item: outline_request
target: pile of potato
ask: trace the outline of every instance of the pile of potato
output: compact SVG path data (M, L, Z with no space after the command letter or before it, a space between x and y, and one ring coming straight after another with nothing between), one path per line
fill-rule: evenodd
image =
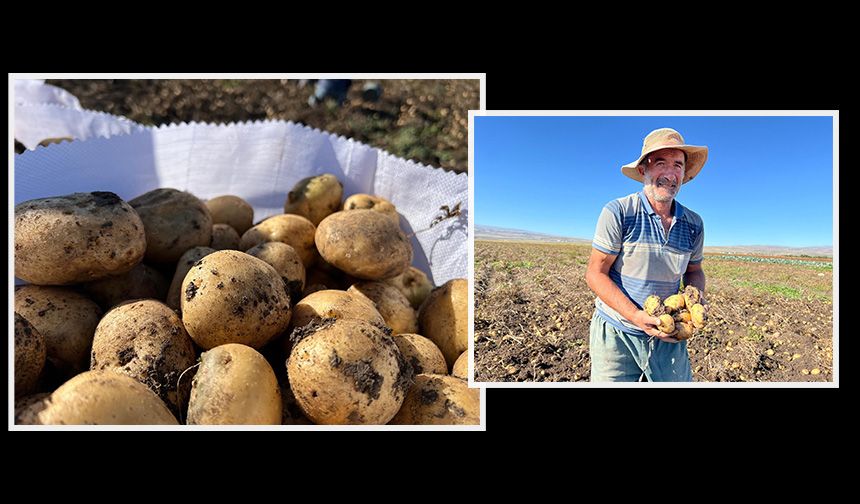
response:
M707 310L703 304L703 300L700 292L695 286L689 285L682 291L669 297L662 301L659 296L651 295L645 301L643 308L649 315L660 318L661 323L656 327L661 331L679 340L686 340L692 337L697 330L705 327L707 320Z
M300 180L287 195L283 212L255 224L253 207L237 195L227 195L204 201L187 192L166 188L153 190L126 202L111 192L78 193L23 202L15 207L15 275L28 283L15 291L15 421L20 424L267 424L298 423L341 424L479 424L479 391L466 386L467 280L457 278L435 288L424 273L412 265L411 239L400 229L400 217L392 203L373 195L353 195L343 201L343 184L331 173Z

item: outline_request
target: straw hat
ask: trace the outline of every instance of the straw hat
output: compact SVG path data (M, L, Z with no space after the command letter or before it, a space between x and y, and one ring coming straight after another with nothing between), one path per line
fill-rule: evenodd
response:
M669 128L662 128L653 131L646 136L644 140L641 155L637 160L621 167L623 174L640 182L644 182L643 176L638 172L637 167L648 154L662 149L669 148L685 151L687 158L683 183L689 182L700 172L708 156L708 148L703 146L686 145L683 138L676 130Z

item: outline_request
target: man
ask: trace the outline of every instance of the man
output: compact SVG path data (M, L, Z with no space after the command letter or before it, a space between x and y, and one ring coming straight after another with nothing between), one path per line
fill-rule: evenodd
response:
M658 330L659 319L648 315L642 308L645 298L654 293L662 299L678 292L681 280L705 293L705 276L702 269L704 233L702 218L675 200L681 186L697 176L707 159L708 147L686 145L680 133L667 127L653 131L646 136L639 159L622 167L623 174L645 184L642 191L610 202L604 207L598 221L586 275L587 284L597 296L590 331L591 381L693 381L686 344Z

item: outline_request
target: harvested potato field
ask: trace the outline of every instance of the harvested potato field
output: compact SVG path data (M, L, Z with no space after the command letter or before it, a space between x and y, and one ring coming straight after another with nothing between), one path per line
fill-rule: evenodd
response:
M695 382L781 382L832 381L833 344L832 263L829 259L725 255L706 253L703 265L707 278L707 301L711 305L708 325L687 342ZM589 327L594 308L594 295L586 284L585 274L591 246L586 244L475 240L475 379L480 382L569 381L590 381L590 360L588 351Z

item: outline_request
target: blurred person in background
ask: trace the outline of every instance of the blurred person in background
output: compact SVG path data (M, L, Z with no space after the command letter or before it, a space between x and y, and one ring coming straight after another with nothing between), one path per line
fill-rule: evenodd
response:
M347 96L349 90L352 84L352 80L346 79L316 79L314 93L308 98L308 105L314 107L328 99L334 100L338 106L342 106ZM369 102L377 102L381 97L382 89L378 82L367 82L362 88L362 99ZM306 85L313 81L307 80L300 80L300 87Z

